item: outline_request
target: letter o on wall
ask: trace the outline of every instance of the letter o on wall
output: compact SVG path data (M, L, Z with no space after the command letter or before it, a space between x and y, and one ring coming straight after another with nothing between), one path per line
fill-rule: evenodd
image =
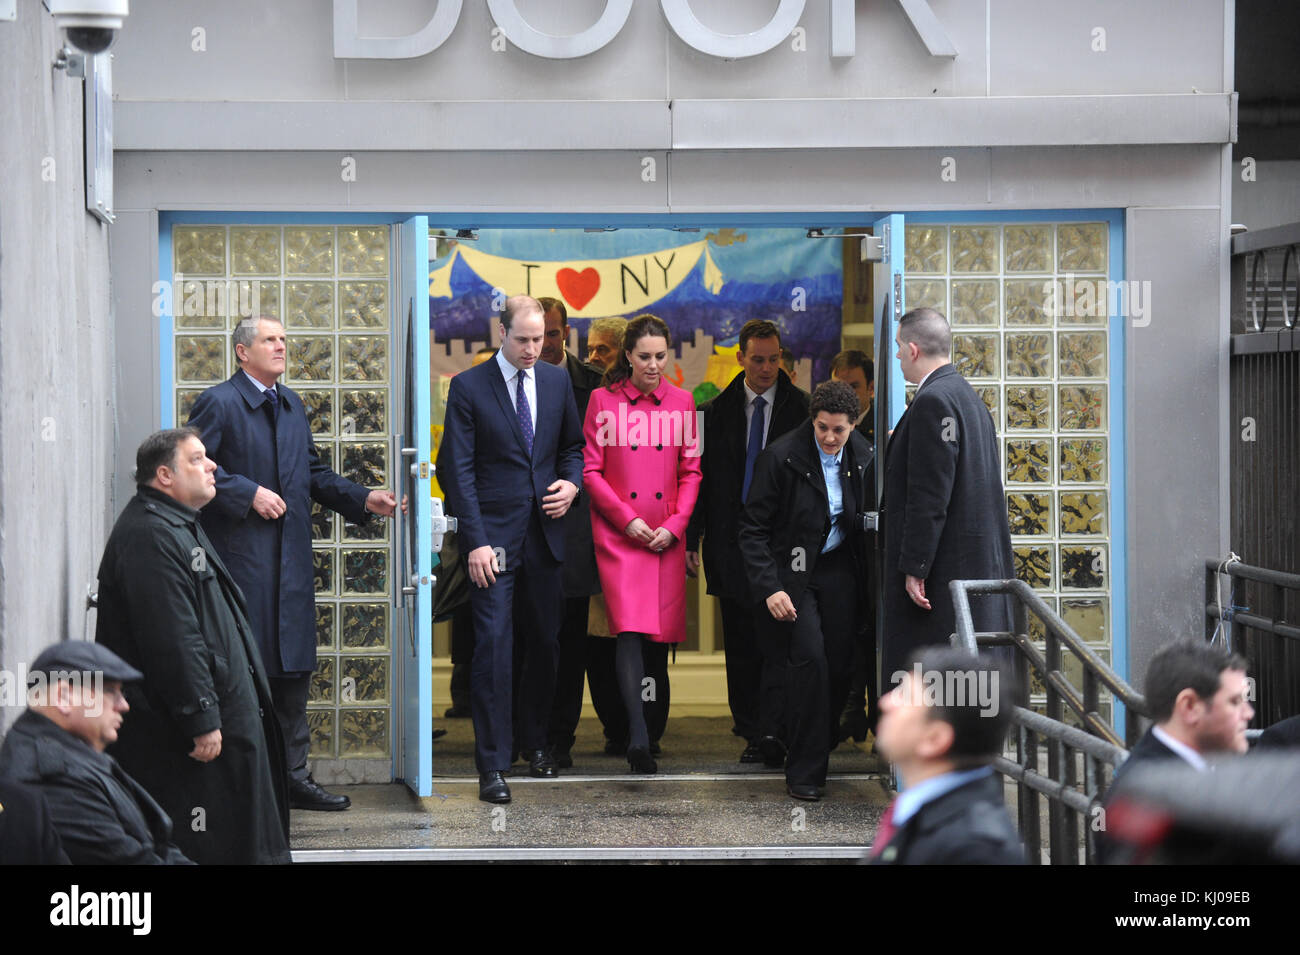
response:
M515 0L487 0L490 13L509 41L526 52L541 57L555 59L570 59L582 57L604 47L623 27L631 12L633 0L607 0L605 10L595 24L580 33L569 36L557 36L541 32L526 22L518 10Z
M694 14L689 0L660 0L663 12L671 27L682 41L703 53L727 59L738 59L762 54L774 48L785 40L798 24L805 7L805 0L780 0L778 8L768 23L756 32L745 34L720 34L703 25Z

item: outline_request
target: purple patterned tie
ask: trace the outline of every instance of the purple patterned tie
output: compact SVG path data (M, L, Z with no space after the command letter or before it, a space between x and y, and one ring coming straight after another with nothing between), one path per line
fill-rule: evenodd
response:
M526 392L526 383L528 375L527 370L520 370L517 375L516 398L516 407L518 419L524 436L527 449L530 457L533 449L534 431L530 407Z

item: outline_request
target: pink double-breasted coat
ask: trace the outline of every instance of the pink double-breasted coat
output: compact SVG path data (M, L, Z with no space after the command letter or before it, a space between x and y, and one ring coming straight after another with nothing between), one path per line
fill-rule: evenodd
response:
M684 535L697 499L701 479L699 434L692 394L661 379L658 389L646 396L626 380L613 388L599 387L592 392L584 426L584 491L590 495L592 527L598 570L608 613L610 633L639 632L658 643L678 643L685 639L686 592ZM626 525L639 516L653 531L663 526L675 536L674 544L659 553L625 535Z

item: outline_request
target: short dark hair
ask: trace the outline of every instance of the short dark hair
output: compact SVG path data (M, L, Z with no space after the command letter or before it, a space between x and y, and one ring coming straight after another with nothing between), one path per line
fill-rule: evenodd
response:
M792 351L788 348L782 346L780 354L780 359L783 366L789 371L793 369L795 361Z
M517 315L535 311L540 314L544 314L541 304L535 298L525 295L514 295L506 299L499 314L499 320L505 327L507 331L511 330L512 320Z
M810 406L810 417L815 419L821 410L833 414L847 414L850 425L856 422L861 410L856 393L852 387L843 381L831 380L818 385L812 395Z
M932 671L943 674L945 688L967 680L965 700L959 703L955 697L963 694L938 693L938 704L925 706L928 720L942 720L953 728L953 742L945 757L960 767L986 764L1001 753L1009 730L1016 694L1013 676L997 659L987 656L977 656L964 649L941 646L930 646L917 651L911 658L912 665L919 663L924 674ZM973 703L969 693L971 679L977 687L982 681L995 698L996 710L981 705L976 692Z
M751 319L742 326L739 336L738 347L741 353L745 355L748 342L753 339L765 339L775 337L780 346L780 330L776 324L767 320Z
M1167 721L1172 715L1177 696L1184 689L1190 688L1202 699L1208 701L1219 691L1223 672L1229 670L1247 671L1248 664L1244 658L1220 646L1197 640L1180 640L1163 646L1152 658L1147 669L1145 681L1145 694L1151 717L1157 723Z
M499 349L496 347L488 346L484 346L475 353L476 356L481 355L495 356Z
M553 310L558 311L561 319L561 324L567 326L567 308L561 300L551 297L539 297L537 300L542 309L544 315Z
M135 480L138 487L147 485L154 480L158 467L165 466L175 469L178 446L189 437L201 439L201 434L198 428L190 426L161 430L150 435L142 442L137 451Z
M868 383L874 383L874 362L864 351L857 349L847 349L840 352L832 359L831 368L831 374L842 374L850 369L857 368L863 369L865 377Z
M907 312L899 321L899 336L902 341L911 342L918 345L921 355L931 358L940 357L947 358L951 352L951 329L947 319L937 309L922 307Z

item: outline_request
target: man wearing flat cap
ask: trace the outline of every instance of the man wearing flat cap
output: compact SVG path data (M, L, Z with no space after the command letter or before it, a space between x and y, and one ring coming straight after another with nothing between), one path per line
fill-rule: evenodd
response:
M91 643L71 641L47 647L29 668L29 706L9 730L0 749L0 779L32 787L42 794L61 847L73 864L192 864L171 840L172 822L154 799L104 749L116 740L128 707L122 683L141 680L142 674L106 648Z
M199 864L265 864L289 862L287 777L283 745L262 660L246 612L244 597L199 522L199 510L216 495L215 466L193 427L159 431L145 440L137 452L137 494L122 511L107 542L100 567L96 640L142 671L144 682L127 690L133 717L112 750L117 759L160 803L176 823L176 843Z

